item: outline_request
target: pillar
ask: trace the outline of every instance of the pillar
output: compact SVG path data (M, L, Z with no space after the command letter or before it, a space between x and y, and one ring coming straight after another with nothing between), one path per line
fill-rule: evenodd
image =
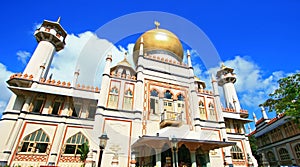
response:
M224 157L225 155L224 160L226 164L225 166L227 167L232 165L233 163L232 164L232 159L230 149L232 147L225 147L224 150Z
M191 159L192 166L190 167L197 167L196 158L196 151L190 151Z
M156 155L156 167L161 167L161 149L155 149Z
M21 130L22 124L23 126L23 121L26 115L24 112L21 112L20 115L19 115L14 127L12 128L12 132L7 142L7 144L4 150L3 149L3 154L4 160L8 161L9 158L12 152L13 148L14 145L17 140L17 137L19 133ZM29 111L29 107L32 97L30 96L26 96L25 98L25 102L22 108L22 111L28 112ZM19 144L18 142L17 144Z
M57 160L60 155L60 149L63 145L62 141L64 133L66 126L65 121L66 123L66 118L60 118L62 119L57 128L57 132L55 138L53 140L52 146L50 152L47 164L50 165L54 165L58 163Z

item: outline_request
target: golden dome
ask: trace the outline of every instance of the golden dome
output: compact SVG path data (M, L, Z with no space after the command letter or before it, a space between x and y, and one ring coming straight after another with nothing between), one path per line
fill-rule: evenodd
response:
M153 51L159 51L157 52L152 52L155 53L166 53L172 56L176 59L181 62L183 59L183 48L181 43L177 36L171 32L167 30L158 28L158 24L156 28L157 29L153 29L146 32L139 37L135 44L133 52L133 60L136 65L139 54L141 39L143 36L144 49L144 53L150 52Z

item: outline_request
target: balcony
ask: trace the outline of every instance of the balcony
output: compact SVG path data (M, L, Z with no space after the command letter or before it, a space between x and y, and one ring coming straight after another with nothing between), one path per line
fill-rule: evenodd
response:
M240 112L238 112L234 109L230 108L222 108L223 113L224 112L235 113L239 113L242 118L248 118L248 114L249 116L248 111L249 110L241 109Z
M175 127L179 127L182 123L182 113L173 112L169 111L164 111L161 115L160 129L161 128L163 128L169 126Z

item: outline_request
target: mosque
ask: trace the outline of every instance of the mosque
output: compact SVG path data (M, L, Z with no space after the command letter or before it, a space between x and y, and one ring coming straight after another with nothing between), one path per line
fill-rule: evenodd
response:
M13 74L7 81L8 89L13 92L0 123L1 130L0 147L0 165L29 167L46 166L77 167L84 165L90 167L94 166L103 167L113 166L126 167L212 167L239 167L258 166L251 152L250 145L244 129L244 124L250 122L247 110L242 109L235 89L236 75L233 69L222 64L219 70L211 77L211 83L206 83L195 76L190 53L184 54L182 44L176 35L169 31L160 28L158 22L154 29L145 32L136 41L132 55L135 67L130 64L126 57L115 66L111 66L115 55L109 54L105 56L105 66L102 74L101 86L97 87L82 85L77 82L80 75L80 71L75 71L73 82L56 80L48 75L50 66L55 53L65 48L67 34L59 21L52 21L44 20L41 26L35 31L34 35L38 44L30 60L22 73ZM219 86L224 90L224 99L220 98ZM206 90L206 84L212 84L213 90ZM186 55L187 65L182 61Z

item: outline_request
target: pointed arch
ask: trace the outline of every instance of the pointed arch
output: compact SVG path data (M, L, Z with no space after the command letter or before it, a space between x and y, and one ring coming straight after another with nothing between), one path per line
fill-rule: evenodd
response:
M298 142L298 144L294 146L294 150L296 155L296 157L299 161L300 157L300 145Z
M270 162L276 161L276 159L274 153L272 151L268 151L267 154L267 160Z
M150 92L150 96L157 97L158 97L159 93L159 91L158 90L154 88L154 90L153 88Z
M176 97L177 99L177 111L175 112L180 113L185 113L185 98L183 94L182 93L178 93Z
M170 90L166 90L164 94L164 98L169 99L173 99L173 94Z
M159 98L159 91L157 89L153 88L150 92L150 103L149 101L150 105L149 103L150 107L150 113L153 114L159 114L159 107L158 103L159 99L158 96Z
M178 153L178 163L183 166L184 165L191 164L191 157L190 150L184 145L186 144L182 144L180 148L179 146Z
M123 103L123 109L126 110L132 110L133 102L133 91L131 89L127 89L124 94Z
M206 110L205 109L205 105L203 101L201 99L199 102L199 109L200 115L200 119L205 120L207 119Z
M41 113L44 107L46 100L46 95L44 94L37 94L34 99L32 103L31 104L30 111L33 112L37 113Z
M89 143L89 142L86 136L80 132L77 133L72 136L68 138L65 144L64 154L75 154L79 153L78 150L79 147L84 143Z
M116 109L117 108L118 108L119 90L116 86L113 86L110 90L109 94L107 107Z
M215 121L216 120L216 116L215 105L214 106L213 102L210 102L208 105L209 114L209 118L210 120L214 120Z
M64 97L60 96L56 96L52 103L52 105L51 114L58 115L60 114L60 112L63 108L64 101Z
M40 128L40 129L37 130L31 133L24 137L24 138L21 143L20 148L22 148L18 151L23 152L42 153L46 153L47 152L49 148L48 148L50 144L50 139L48 135L47 135L45 131Z
M283 148L280 148L278 152L279 152L279 156L281 161L290 160L290 156L287 149Z
M178 93L180 94L177 94L177 100L180 101L184 101L185 99L185 98L182 93Z
M243 152L241 148L239 146L235 145L230 149L230 150L232 158L232 159L239 160L243 160L244 158Z

